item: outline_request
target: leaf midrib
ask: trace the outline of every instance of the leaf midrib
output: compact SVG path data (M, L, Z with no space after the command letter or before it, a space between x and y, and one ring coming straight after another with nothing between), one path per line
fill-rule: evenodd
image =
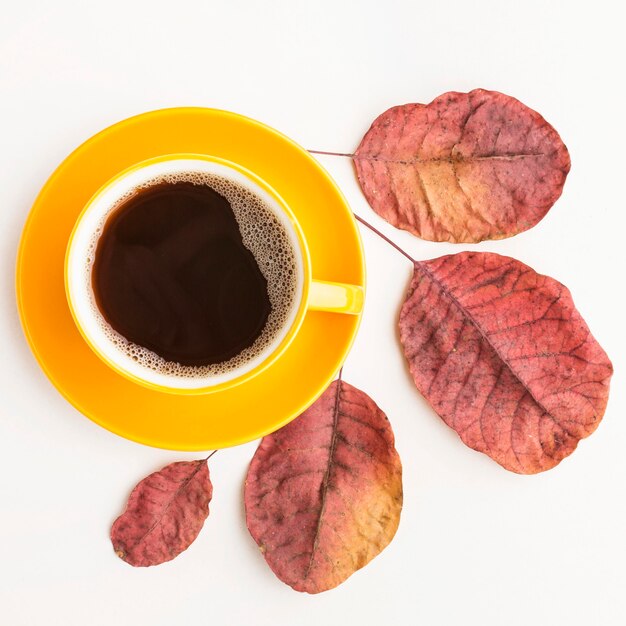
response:
M339 415L339 406L342 382L340 377L337 382L337 388L333 412L333 425L332 436L329 451L328 461L322 484L321 504L318 522L316 527L311 554L303 579L307 580L311 570L319 542L319 537L325 511L330 473L332 468L337 438L337 427Z
M514 368L509 362L500 352L468 310L461 303L451 291L422 263L416 260L415 265L428 276L429 279L437 285L446 296L447 296L479 333L483 339L491 348L509 371L522 386L541 410L557 424L562 428L564 428L557 419L535 395L525 382L520 378Z
M438 163L464 163L476 161L511 161L528 158L535 158L549 156L547 153L521 153L517 154L489 155L464 157L456 156L442 157L420 158L416 157L409 159L399 159L355 154L351 156L355 160L360 160L407 165Z
M157 516L153 524L144 534L127 549L127 553L143 542L162 521L169 510L172 504L186 488L200 470L202 468L203 462L201 461L189 477L185 479L182 483L176 490L164 508L159 516Z

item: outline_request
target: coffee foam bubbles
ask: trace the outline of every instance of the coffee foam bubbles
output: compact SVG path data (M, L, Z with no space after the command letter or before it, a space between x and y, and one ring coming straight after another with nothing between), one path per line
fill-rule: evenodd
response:
M213 173L197 171L185 171L159 175L139 184L119 198L101 219L90 240L84 271L84 278L89 296L91 312L108 341L120 355L131 359L147 371L181 379L206 379L230 373L262 355L274 342L277 336L289 322L294 310L299 289L298 280L298 264L292 240L274 212L263 199L242 184ZM220 363L201 366L184 365L166 360L149 349L129 341L110 326L98 308L91 286L93 265L100 236L109 217L128 200L137 193L158 184L174 184L184 182L208 186L226 198L230 204L239 227L244 245L253 255L266 281L271 308L265 327L253 344L229 360Z

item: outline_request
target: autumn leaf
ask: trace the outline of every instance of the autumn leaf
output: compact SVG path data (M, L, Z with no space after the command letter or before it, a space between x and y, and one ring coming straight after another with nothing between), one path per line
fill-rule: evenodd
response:
M517 260L491 253L471 253L465 252L415 264L413 277L400 314L400 339L416 386L448 425L454 429L468 446L486 454L510 471L530 474L550 469L575 450L579 440L591 434L598 426L606 408L612 366L606 354L593 337L574 305L568 289L552 278L541 275Z
M198 535L209 513L208 506L212 496L212 490L207 463L205 459L191 462L175 462L150 475L137 484L131 494L125 511L114 523L111 530L111 539L115 552L121 559L134 566L152 566L171 560L188 548Z
M409 104L390 108L375 120L353 156L359 182L370 205L382 217L395 226L431 241L470 242L509 237L530 228L542 219L560 195L570 167L570 157L557 132L537 113L514 98L497 92L477 89L467 93L450 92L440 96L427 105Z
M389 544L397 529L402 503L401 463L394 446L394 438L388 419L368 395L340 380L333 382L316 403L290 424L263 439L252 461L246 478L245 499L247 525L270 567L279 579L299 591L319 593L337 586L377 555Z

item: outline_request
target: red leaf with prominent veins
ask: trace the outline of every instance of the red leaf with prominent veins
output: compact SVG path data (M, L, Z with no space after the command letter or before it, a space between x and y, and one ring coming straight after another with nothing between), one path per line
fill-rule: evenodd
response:
M206 459L190 462L175 462L143 479L132 491L125 511L114 523L111 530L111 539L115 551L120 558L134 566L152 566L171 560L188 548L198 535L209 513L208 506L212 496L212 489Z
M593 433L603 416L607 402L612 366L606 354L593 337L574 305L568 289L552 278L541 275L517 260L495 254L465 252L415 264L413 278L400 314L400 339L416 386L446 423L454 429L468 446L486 454L511 471L528 474L550 469L575 450L579 440Z
M541 220L560 195L570 166L570 155L555 129L537 113L514 98L498 92L477 89L467 93L450 92L440 96L427 105L411 104L390 108L375 120L353 156L359 182L370 205L382 217L395 226L431 241L470 242L509 237L530 228Z
M388 545L397 530L402 504L401 463L394 446L394 437L387 417L365 393L340 380L332 383L316 403L291 423L263 439L251 463L246 480L245 497L247 526L276 576L296 590L311 593L323 592L340 584L354 572L366 564Z

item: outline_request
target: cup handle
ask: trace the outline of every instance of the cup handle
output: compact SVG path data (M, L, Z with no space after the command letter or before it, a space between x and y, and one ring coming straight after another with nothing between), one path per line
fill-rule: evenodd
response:
M362 309L364 300L364 292L361 286L339 283L325 281L313 280L310 285L308 303L308 310L351 314L355 315L360 313Z

